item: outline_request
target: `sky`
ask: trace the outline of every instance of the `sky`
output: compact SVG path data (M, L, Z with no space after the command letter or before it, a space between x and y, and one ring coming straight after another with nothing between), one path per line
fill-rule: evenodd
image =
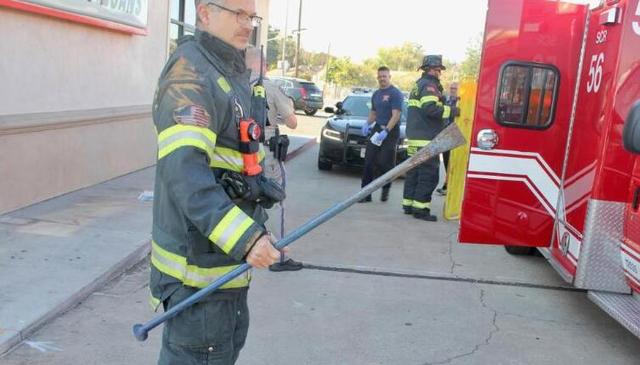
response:
M376 56L378 48L398 46L406 42L413 42L422 45L425 53L442 54L445 58L455 62L463 61L468 43L483 32L488 0L302 0L302 28L308 29L302 32L301 43L304 49L317 52L327 52L331 43L331 54L335 56L347 56L357 62ZM288 34L297 27L298 19L299 0L270 0L269 24L284 31L288 11ZM566 2L598 4L601 0L562 0Z
M422 45L425 53L441 54L446 58L455 62L463 61L468 43L483 32L487 5L487 0L315 0L302 0L302 28L308 29L302 32L301 43L304 49L316 52L327 52L330 43L333 56L348 56L357 63L375 56L379 48L397 46L409 41ZM297 27L299 0L271 0L270 5L269 22L274 27L284 31L288 5L288 34Z

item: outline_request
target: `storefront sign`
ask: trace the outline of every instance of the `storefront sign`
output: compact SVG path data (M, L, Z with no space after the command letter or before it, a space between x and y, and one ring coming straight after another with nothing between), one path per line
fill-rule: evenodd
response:
M38 13L97 26L104 27L129 33L146 34L148 7L148 0L0 0L0 6L5 6L27 11Z

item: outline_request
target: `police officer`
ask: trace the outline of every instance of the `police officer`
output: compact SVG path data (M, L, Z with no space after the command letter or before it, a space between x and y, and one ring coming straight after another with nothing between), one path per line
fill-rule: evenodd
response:
M427 145L445 126L444 121L450 117L450 107L443 104L444 100L442 93L443 89L439 79L441 72L446 69L442 63L442 55L428 55L424 57L420 68L423 72L421 78L417 80L409 96L406 132L408 143L408 153L411 157L418 149ZM432 194L438 183L439 173L439 156L436 156L415 168L406 174L403 197L403 207L405 214L412 214L416 218L428 221L436 221L437 217L431 214L431 202Z
M383 66L377 70L377 77L379 89L374 92L371 99L371 108L367 121L363 124L361 132L365 136L370 137L366 144L364 168L361 184L363 188L375 178L382 175L394 167L395 163L396 146L400 135L399 130L399 122L402 108L403 96L399 89L392 85L389 67ZM381 201L387 201L388 199L391 182L382 187ZM370 195L359 201L362 203L371 202Z
M153 105L153 118L158 134L158 158L156 170L153 217L150 289L152 306L167 310L245 261L255 268L266 268L281 257L264 227L267 217L261 204L272 205L277 197L249 181L226 180L225 176L245 176L246 168L241 150L254 151L251 143L240 146L239 121L247 116L251 103L249 76L242 51L247 46L253 29L261 20L256 14L255 0L195 0L197 15L197 30L194 36L183 39L168 61L160 77ZM220 289L165 323L158 364L234 364L245 342L249 323L247 295L250 276L248 272L226 284ZM232 187L250 193L229 196Z

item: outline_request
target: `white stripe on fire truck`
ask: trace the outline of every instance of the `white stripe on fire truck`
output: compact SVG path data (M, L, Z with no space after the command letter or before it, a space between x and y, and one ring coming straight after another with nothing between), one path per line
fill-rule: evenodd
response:
M549 177L553 179L556 184L554 185L559 185L560 181L559 177L555 173L553 169L549 166L539 153L510 150L502 150L498 149L488 150L483 150L476 147L472 147L471 150L472 154L474 152L484 154L500 155L505 157L522 156L536 159L541 166L545 171Z
M526 176L536 188L541 192L542 196L548 205L554 208L558 200L558 195L559 191L558 186L553 179L540 165L536 159L516 157L496 156L484 155L472 153L470 157L468 172L500 174L520 176Z
M474 173L468 173L467 176L469 178L475 178L492 180L509 181L522 182L528 187L531 192L543 206L550 216L555 217L555 211L551 205L540 195L540 193L531 183L526 177L520 177L500 175L490 175Z

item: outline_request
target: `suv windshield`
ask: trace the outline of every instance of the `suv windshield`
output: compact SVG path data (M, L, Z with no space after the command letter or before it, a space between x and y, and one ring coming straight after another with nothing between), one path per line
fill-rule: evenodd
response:
M345 112L345 115L355 116L367 118L369 113L370 107L370 96L347 96L344 101L342 108Z
M321 93L321 91L314 83L310 83L300 82L301 85L309 94L314 93Z

